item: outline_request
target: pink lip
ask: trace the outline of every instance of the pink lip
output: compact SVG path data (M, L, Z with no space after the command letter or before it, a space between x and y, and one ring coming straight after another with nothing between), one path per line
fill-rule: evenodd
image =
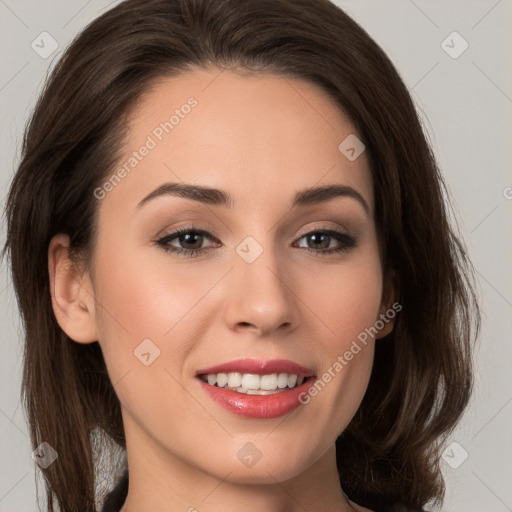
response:
M269 419L285 415L303 404L299 400L300 395L306 396L309 387L313 386L316 379L308 379L301 385L295 388L270 395L250 395L210 385L202 380L197 379L204 390L210 397L215 402L227 410L243 417L257 419Z
M261 375L265 374L282 373L296 374L299 376L309 377L314 375L313 371L303 366L292 361L276 359L263 361L254 359L246 358L232 361L196 371L196 375L237 372L242 373L248 373Z
M200 370L196 373L197 377L208 374L238 372L243 373L263 374L278 373L291 373L307 378L301 385L292 389L269 395L250 395L210 385L201 379L197 378L202 388L212 400L225 409L243 417L257 419L268 419L282 416L303 405L298 397L306 395L309 388L313 385L316 379L306 377L313 377L313 372L302 365L286 360L276 360L260 361L252 359L242 359Z

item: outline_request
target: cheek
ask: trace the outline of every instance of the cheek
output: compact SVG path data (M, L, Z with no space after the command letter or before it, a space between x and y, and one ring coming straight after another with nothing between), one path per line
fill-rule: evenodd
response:
M216 267L200 273L194 264L175 264L156 248L148 249L145 254L120 248L117 254L99 251L96 262L98 285L95 290L98 304L96 315L99 339L112 382L117 382L130 371L130 378L142 383L155 378L155 372L168 370L178 378L186 368L184 362L197 341L202 338L211 318L206 319L211 306L211 296L207 293L225 271ZM167 387L172 386L172 382L166 382ZM147 367L143 365L153 360Z
M140 336L158 339L163 338L176 323L190 311L211 284L209 279L192 270L186 271L166 263L162 257L151 259L131 257L127 250L121 258L104 258L100 264L101 274L105 276L97 294L106 306L101 314L105 340L109 340L107 330L111 327L117 331L122 330L136 341Z
M294 290L308 308L304 310L315 314L329 352L345 349L346 343L357 337L366 328L373 326L378 317L382 298L382 275L379 260L375 251L363 251L338 265L318 266L305 273L308 277L297 283Z
M310 413L334 436L340 433L348 424L357 410L366 391L372 368L374 351L374 341L371 336L379 318L382 290L382 277L379 259L376 250L363 252L337 267L323 267L315 272L315 277L305 282L301 297L317 316L314 323L321 330L310 338L318 340L318 348L315 353L321 358L321 369L316 386L305 400L309 400L312 406Z

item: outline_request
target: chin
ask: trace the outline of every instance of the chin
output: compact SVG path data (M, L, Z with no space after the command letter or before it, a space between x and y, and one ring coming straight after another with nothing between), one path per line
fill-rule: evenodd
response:
M304 450L297 447L286 449L282 447L274 448L270 443L245 441L238 443L233 457L224 456L222 465L218 465L218 459L215 455L209 468L205 468L206 472L219 479L238 484L273 484L291 479L307 469L318 457L311 455L307 459ZM226 453L234 453L231 449L226 446Z
M241 468L236 466L232 467L231 472L225 481L237 484L250 484L257 485L274 484L284 482L293 478L307 468L303 468L286 463L265 464L261 460L254 468Z

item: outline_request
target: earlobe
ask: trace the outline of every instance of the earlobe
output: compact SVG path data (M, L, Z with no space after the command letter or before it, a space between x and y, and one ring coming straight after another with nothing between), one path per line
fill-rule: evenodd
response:
M381 339L389 335L392 331L394 327L394 318L391 318L389 314L389 308L383 311L379 316L379 318L376 322L377 327L379 328L379 332L376 336L376 339Z
M91 343L97 340L95 321L94 298L93 292L88 275L76 266L69 256L70 239L68 235L58 234L51 239L48 251L48 262L51 298L53 310L58 323L64 332L73 340L80 343Z
M379 332L375 339L380 339L386 337L393 331L396 315L401 308L396 301L398 294L396 278L396 273L392 270L391 270L385 281L381 306L378 319L376 321L376 325L379 331Z

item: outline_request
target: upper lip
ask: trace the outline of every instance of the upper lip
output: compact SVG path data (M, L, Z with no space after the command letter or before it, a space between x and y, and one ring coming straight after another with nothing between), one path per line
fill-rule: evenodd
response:
M234 372L256 374L261 375L277 373L282 373L295 374L299 376L309 377L314 375L313 371L293 361L280 359L266 360L260 360L246 358L235 360L224 363L196 371L196 375L200 375L224 373L230 373Z

